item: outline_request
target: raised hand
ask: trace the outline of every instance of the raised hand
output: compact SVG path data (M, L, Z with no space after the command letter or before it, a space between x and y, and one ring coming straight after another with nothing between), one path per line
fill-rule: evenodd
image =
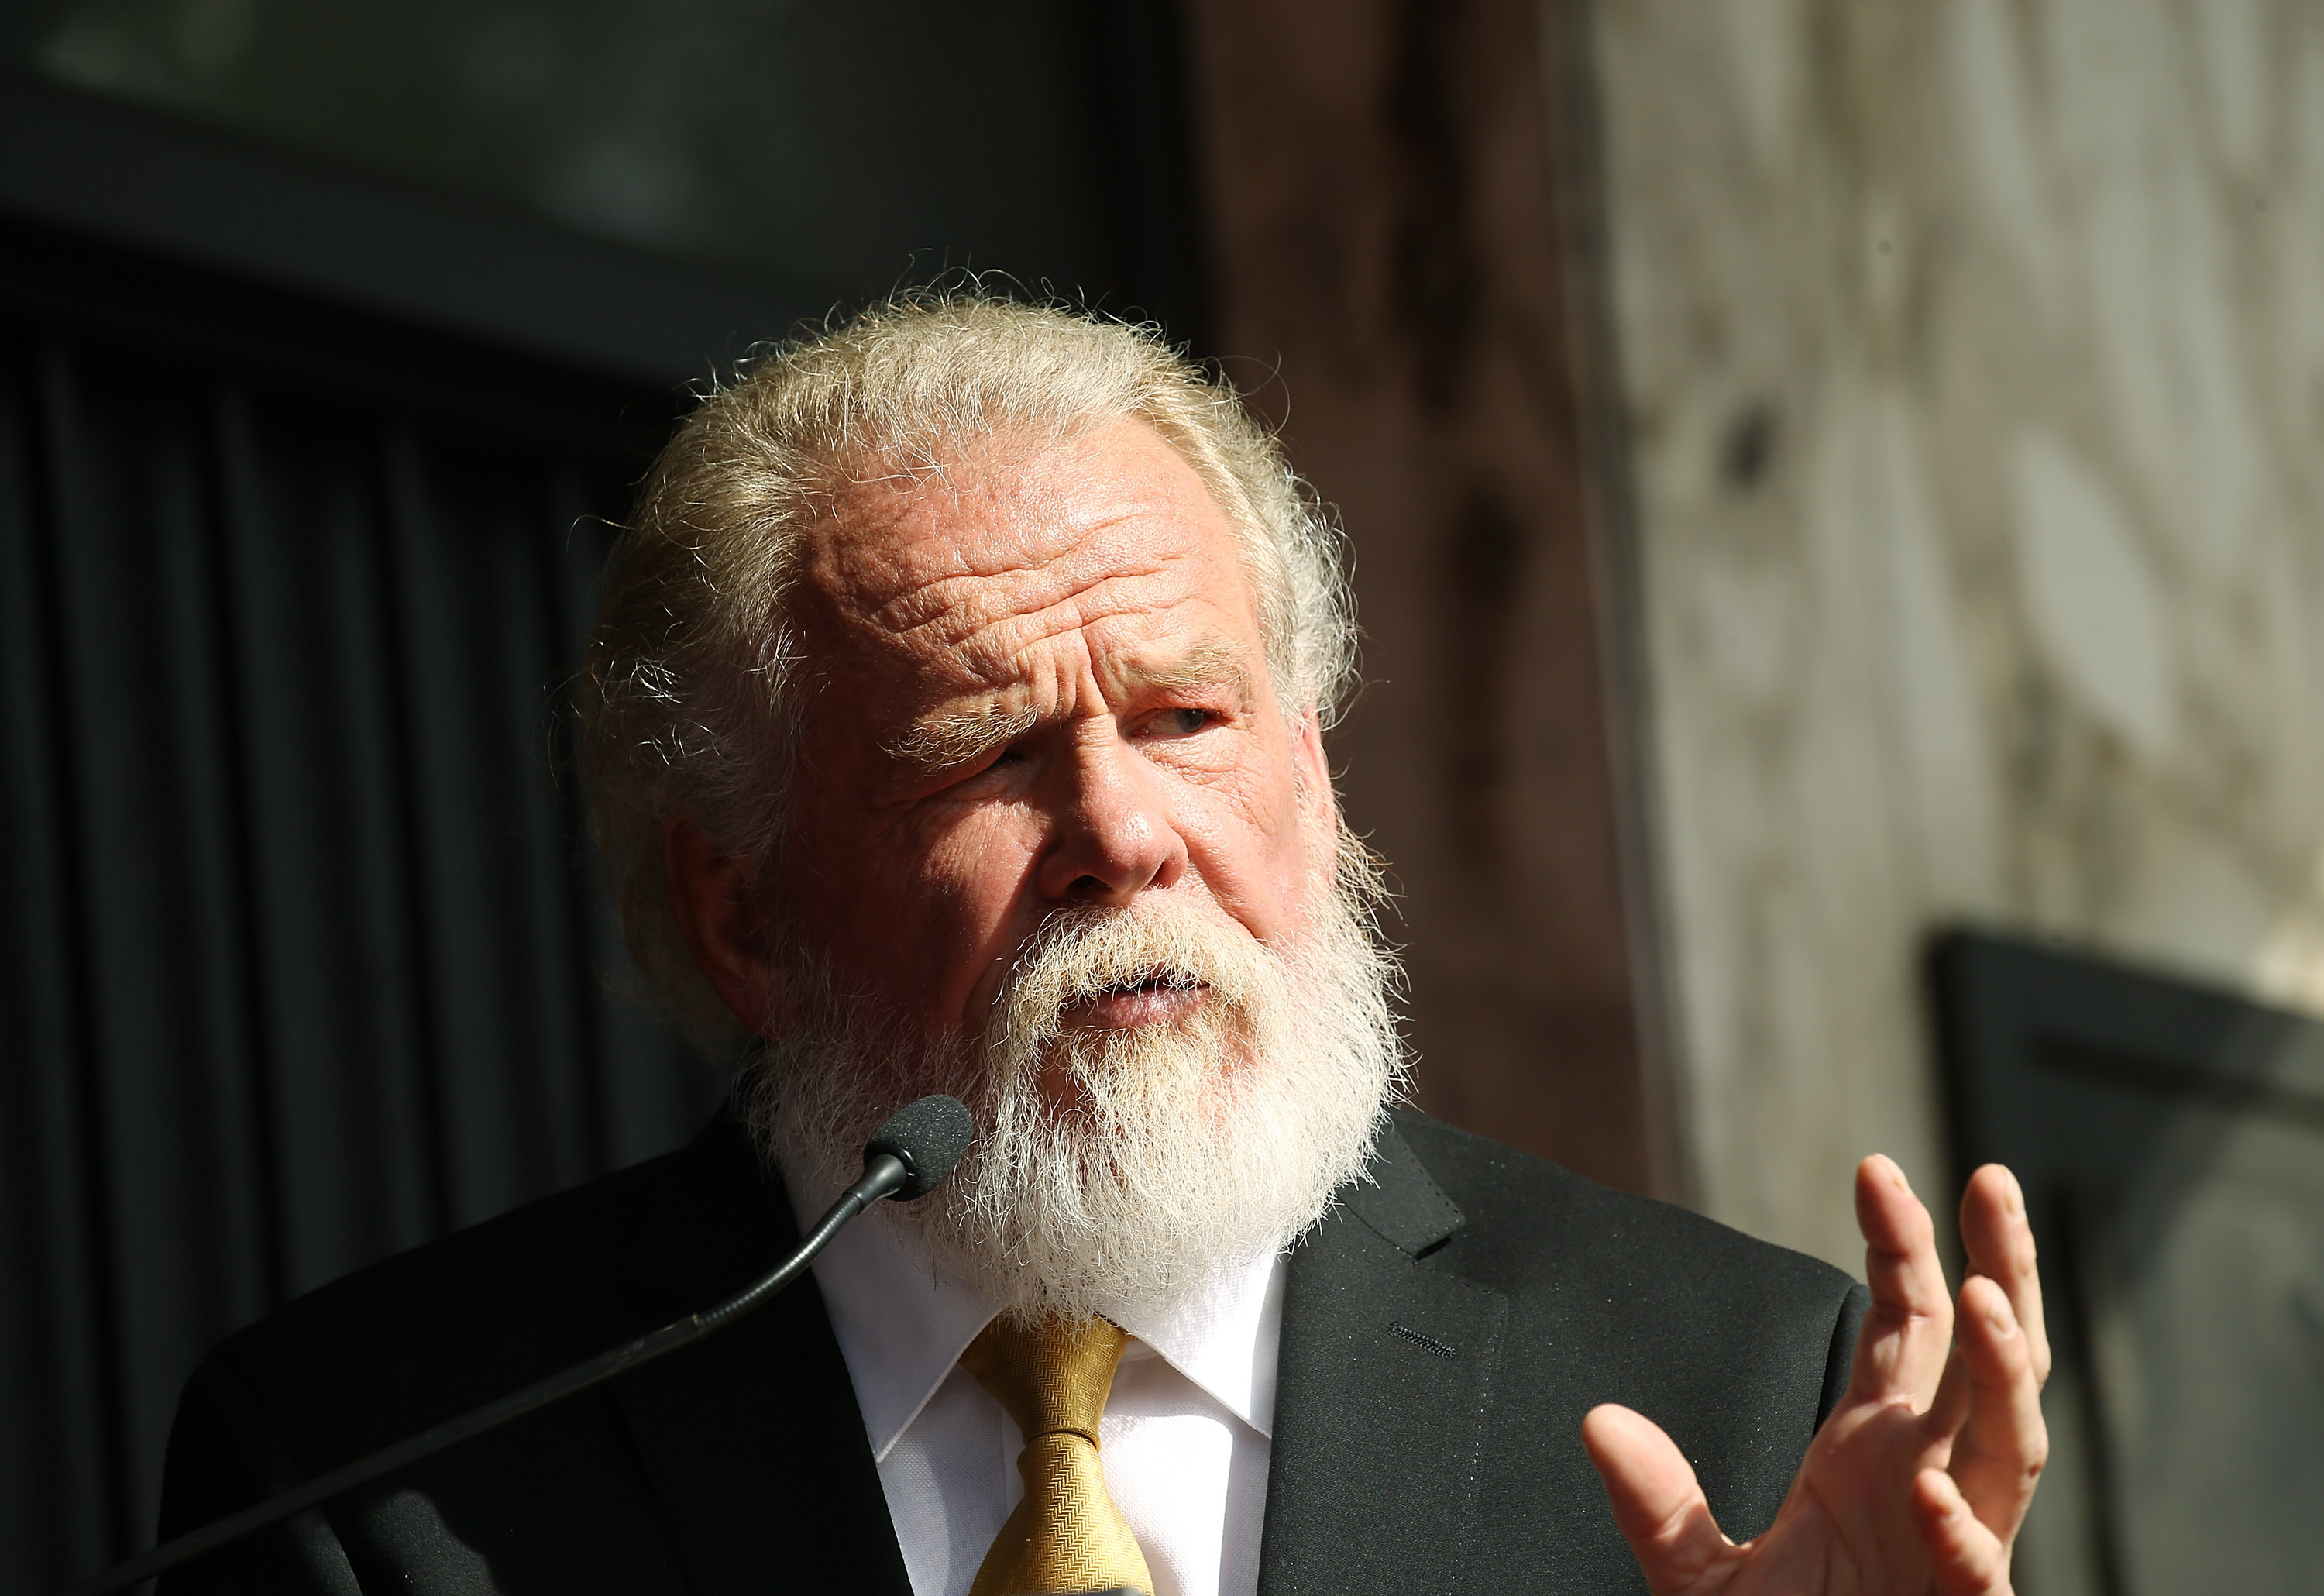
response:
M1969 1270L1956 1305L1947 1297L1929 1216L1894 1161L1875 1156L1858 1167L1855 1197L1873 1303L1859 1338L1849 1390L1816 1436L1773 1527L1742 1545L1720 1534L1692 1469L1669 1436L1642 1415L1611 1404L1594 1408L1584 1420L1584 1441L1606 1483L1616 1518L1656 1596L2007 1596L2010 1550L2048 1452L2038 1394L2051 1370L2033 1243L2019 1185L2005 1167L1989 1164L1972 1176L1960 1213Z

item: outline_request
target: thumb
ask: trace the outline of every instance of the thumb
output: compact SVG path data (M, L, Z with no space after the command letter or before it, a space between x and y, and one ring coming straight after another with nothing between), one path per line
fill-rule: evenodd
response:
M1665 1433L1647 1418L1626 1407L1607 1403L1590 1411L1582 1428L1584 1444L1605 1484L1617 1523L1638 1561L1655 1596L1668 1596L1694 1585L1707 1572L1740 1552L1718 1528L1691 1465Z

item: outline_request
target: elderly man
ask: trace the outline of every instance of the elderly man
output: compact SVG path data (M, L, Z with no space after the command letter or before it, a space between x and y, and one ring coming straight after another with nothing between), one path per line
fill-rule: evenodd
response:
M610 570L585 703L594 801L632 944L673 1007L713 1046L748 1043L733 1107L686 1149L364 1271L226 1342L189 1383L171 1450L165 1530L182 1529L719 1296L765 1265L855 1172L865 1134L902 1102L943 1090L970 1105L980 1136L949 1186L916 1206L886 1205L827 1252L807 1287L728 1331L188 1571L177 1591L845 1591L989 1596L1131 1587L1160 1596L1351 1591L1998 1591L2044 1449L2037 1392L2048 1361L2024 1204L2006 1170L1979 1171L1960 1212L1972 1274L1949 1301L1925 1213L1892 1162L1867 1159L1856 1182L1871 1287L1674 1209L1613 1193L1397 1108L1404 1070L1373 864L1341 826L1323 735L1351 664L1352 620L1333 533L1234 397L1138 329L973 297L902 299L769 355L692 414L660 460Z

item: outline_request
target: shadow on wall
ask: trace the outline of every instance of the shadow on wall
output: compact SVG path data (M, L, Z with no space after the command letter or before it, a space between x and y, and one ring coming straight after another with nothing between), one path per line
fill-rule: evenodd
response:
M1994 1159L2019 1172L2040 1245L2056 1366L2044 1402L2054 1450L2015 1564L2026 1587L2047 1596L2137 1596L2215 1588L2255 1596L2301 1596L2324 1564L2324 1024L2056 948L1963 934L1940 942L1932 963L1964 1173Z

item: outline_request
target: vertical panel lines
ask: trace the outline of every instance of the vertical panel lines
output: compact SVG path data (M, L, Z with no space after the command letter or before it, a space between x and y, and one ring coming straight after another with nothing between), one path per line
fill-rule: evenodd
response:
M433 895L425 868L419 747L432 729L418 724L413 684L404 664L410 616L418 607L402 561L396 558L399 437L390 427L368 439L365 478L378 530L371 549L378 599L377 634L392 644L382 661L390 717L398 866L394 875L415 1035L415 1082L422 1114L430 1233L443 1234L457 1223L452 1162L443 1010L436 985L429 942Z
M227 434L238 406L231 389L212 389L207 409L211 447L201 461L208 549L207 600L217 622L209 632L218 696L219 756L226 802L226 871L235 886L230 897L239 979L233 999L240 1011L242 1098L247 1114L258 1209L257 1234L266 1305L282 1302L290 1296L287 1234L279 1152L283 1141L277 1118L276 1075L264 989L266 962L259 919L263 911L256 876L246 705L244 647L248 618L240 613L228 571L228 532L236 507L229 500Z
M115 1545L124 1524L115 1439L119 1428L103 1284L110 1270L100 1176L88 1167L86 1102L88 992L70 830L73 805L57 673L61 657L52 626L55 590L48 533L53 521L37 353L10 341L0 352L0 1580L54 1585Z
M559 952L571 977L567 989L583 1104L584 1157L592 1167L612 1167L615 1139L604 1051L607 1042L597 1017L603 992L590 948L587 883L591 882L589 828L578 773L576 710L576 659L553 657L543 661L549 673L542 732L558 857L566 867L567 881L581 883L585 890L570 893L558 926L545 928L560 935ZM551 537L543 540L540 598L552 638L580 640L593 618L583 599L576 601L571 578L575 530L587 515L587 494L574 466L565 462L552 471L544 484L544 510Z
M40 593L40 648L53 695L48 722L55 851L64 888L56 907L60 940L68 951L60 973L69 1027L62 1049L70 1084L78 1214L89 1320L72 1328L83 1337L81 1352L94 1361L97 1434L81 1438L101 1475L93 1508L108 1551L134 1544L124 1338L118 1287L116 1234L97 1049L98 1022L88 911L90 878L77 772L83 769L72 715L58 544L69 466L61 439L70 358L62 345L45 340L40 347L36 396L31 408L34 438L30 477L34 512L32 546Z
M285 1299L397 1250L679 1142L714 1105L720 1084L688 1067L667 1029L611 991L626 978L574 784L570 679L620 467L586 453L486 436L439 414L374 409L81 338L0 328L0 1590L51 1588L149 1540L176 1392L208 1345Z

